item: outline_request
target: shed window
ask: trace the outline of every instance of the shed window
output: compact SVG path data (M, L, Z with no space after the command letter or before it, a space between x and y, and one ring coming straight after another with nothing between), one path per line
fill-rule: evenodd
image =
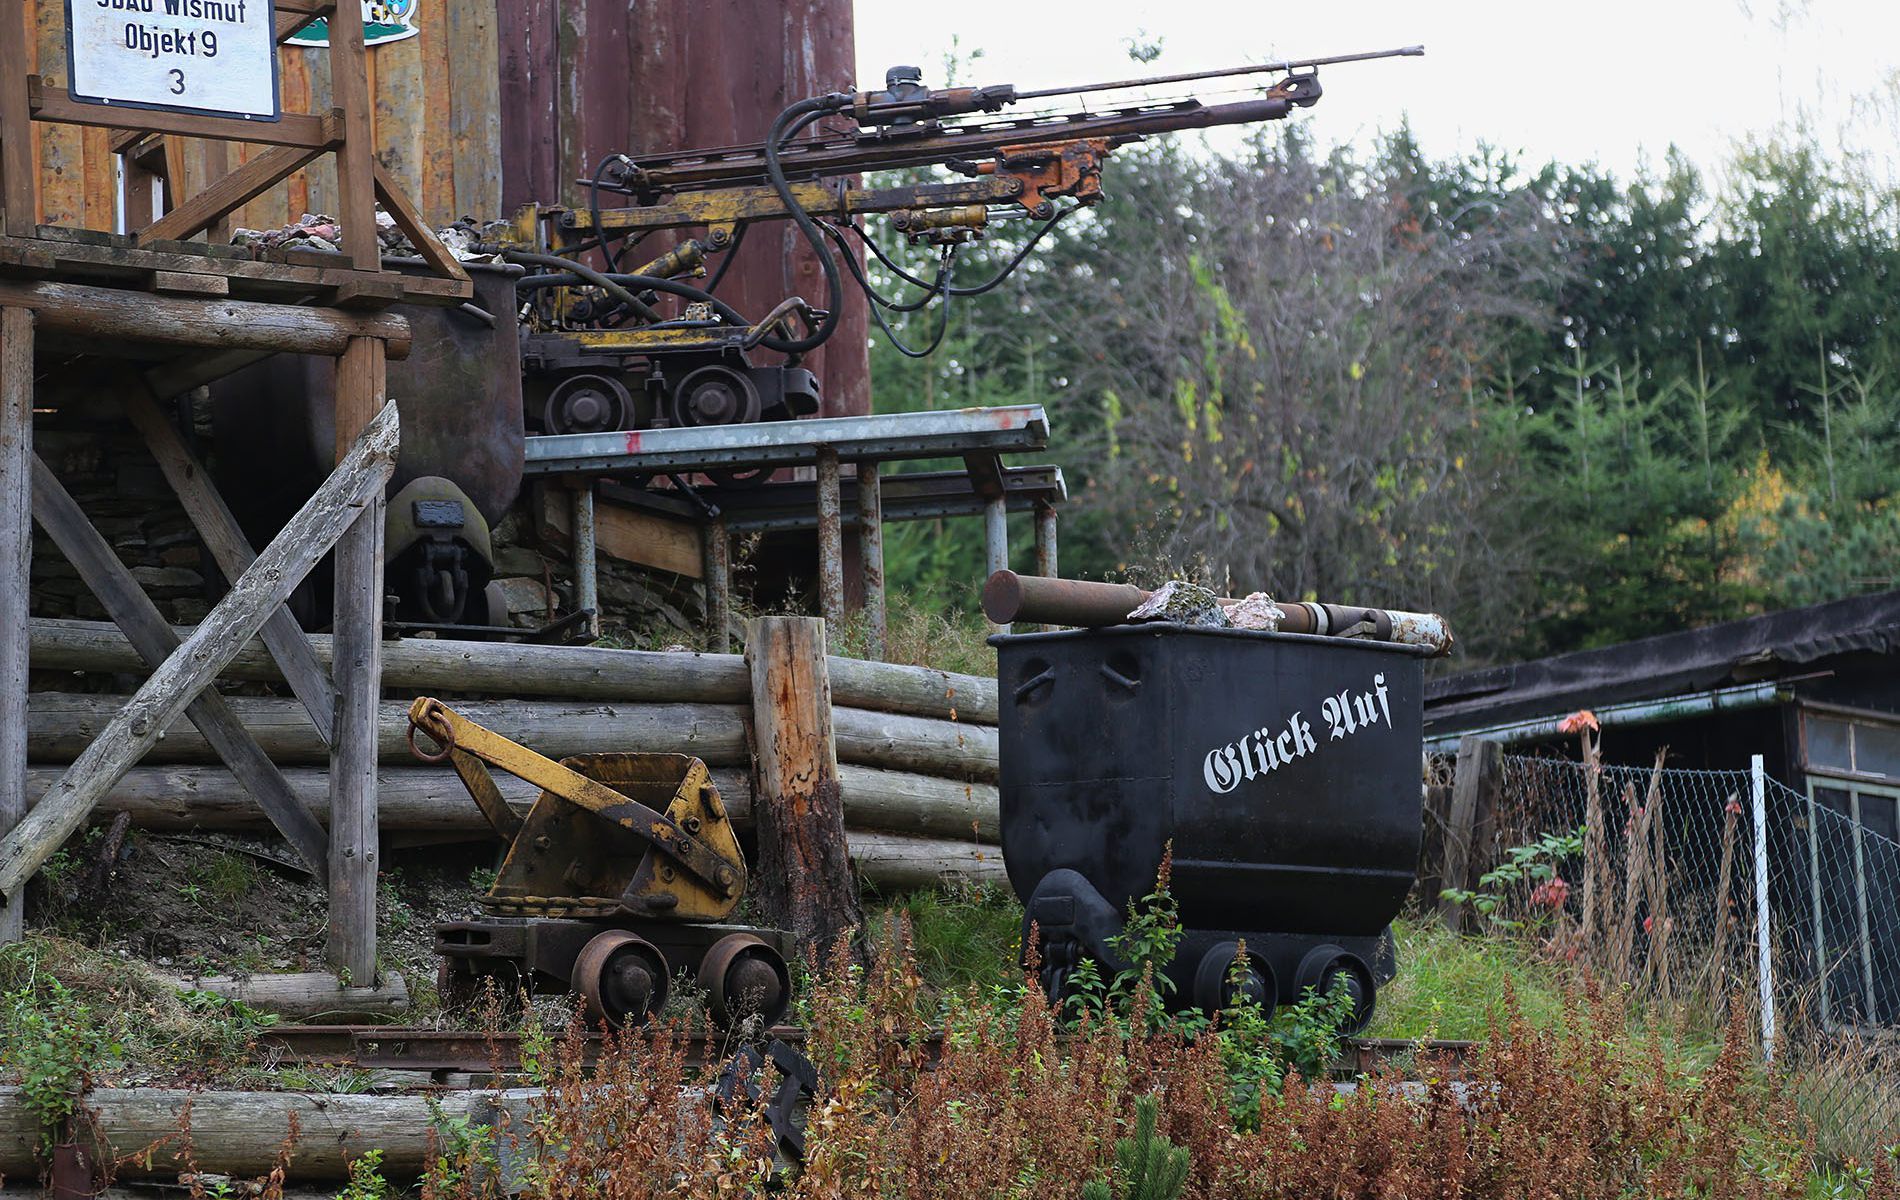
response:
M1820 990L1824 1018L1831 1024L1900 1023L1900 860L1900 722L1884 721L1870 714L1801 711L1803 758L1811 809L1807 824L1812 895L1812 929L1825 982Z

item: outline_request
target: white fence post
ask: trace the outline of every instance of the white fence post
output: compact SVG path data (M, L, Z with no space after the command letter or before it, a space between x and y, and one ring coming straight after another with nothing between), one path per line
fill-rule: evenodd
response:
M1766 784L1763 755L1751 756L1751 786L1754 829L1754 862L1759 992L1761 1015L1761 1031L1764 1059L1773 1062L1775 1031L1774 985L1772 969L1765 800Z

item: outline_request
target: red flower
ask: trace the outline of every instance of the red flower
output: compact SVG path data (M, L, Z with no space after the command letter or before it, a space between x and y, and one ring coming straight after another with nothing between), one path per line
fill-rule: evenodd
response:
M1586 728L1597 732L1600 728L1598 720L1590 710L1580 710L1563 719L1558 726L1558 732L1565 734L1579 733Z
M1653 924L1653 916L1646 916L1643 921L1643 930L1647 933L1651 932Z
M1569 884L1561 878L1553 878L1536 886L1531 893L1531 902L1536 905L1546 906L1553 909L1561 909L1566 902L1569 890Z
M1725 811L1730 814L1734 814L1738 815L1743 811L1738 799L1731 797L1725 806Z

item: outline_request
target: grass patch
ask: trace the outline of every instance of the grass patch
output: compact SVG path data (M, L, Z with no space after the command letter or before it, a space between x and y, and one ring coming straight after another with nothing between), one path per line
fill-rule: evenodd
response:
M876 938L884 939L890 927L889 915L901 912L908 914L911 931L911 953L925 986L939 992L959 992L973 985L984 988L1018 981L1022 907L1008 887L956 882L940 887L882 897L867 897L867 919Z
M1503 1001L1506 980L1527 1023L1538 1029L1552 1028L1564 1014L1564 968L1538 959L1513 940L1454 935L1435 920L1402 918L1392 926L1397 945L1398 975L1378 996L1376 1013L1366 1036L1405 1039L1479 1040L1486 1036L1491 1015Z
M203 992L178 990L131 958L95 951L62 937L32 932L23 941L0 948L0 1062L0 1076L28 1077L37 1061L53 1059L70 1049L109 1045L113 1052L88 1063L88 1076L126 1083L201 1082L227 1078L247 1068L258 1031L276 1020L238 1003Z
M986 642L992 631L975 609L949 614L920 606L906 595L893 594L888 598L885 661L994 678L996 667L995 652ZM850 657L866 657L866 624L862 612L856 612L828 631L828 648L831 654Z

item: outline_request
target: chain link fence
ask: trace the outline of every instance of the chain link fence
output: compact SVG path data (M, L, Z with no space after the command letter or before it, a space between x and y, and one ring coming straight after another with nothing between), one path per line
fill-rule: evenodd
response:
M1491 910L1483 919L1500 931L1532 932L1549 952L1585 965L1601 980L1624 985L1637 1003L1685 1017L1696 1027L1719 1029L1738 1003L1812 1127L1821 1153L1861 1159L1900 1142L1900 842L1895 835L1896 796L1818 777L1807 794L1756 772L1627 767L1507 754L1493 818L1472 859L1496 866L1476 886Z

